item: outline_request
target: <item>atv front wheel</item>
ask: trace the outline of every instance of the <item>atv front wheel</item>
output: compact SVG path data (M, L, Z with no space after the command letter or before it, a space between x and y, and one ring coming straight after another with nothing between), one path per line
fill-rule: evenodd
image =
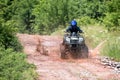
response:
M64 59L68 59L69 57L68 53L69 55L68 50L68 49L66 45L60 44L60 48L61 58Z
M65 54L65 46L62 44L60 44L60 49L61 57L62 59L66 59Z
M82 57L83 58L88 58L88 48L85 44L84 47L83 45L81 49Z

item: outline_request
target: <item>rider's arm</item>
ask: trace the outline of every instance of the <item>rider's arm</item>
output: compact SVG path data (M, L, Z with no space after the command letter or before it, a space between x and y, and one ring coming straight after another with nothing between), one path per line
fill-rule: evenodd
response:
M66 32L69 32L70 30L70 25L66 30Z
M83 33L83 32L78 26L78 29L79 33Z

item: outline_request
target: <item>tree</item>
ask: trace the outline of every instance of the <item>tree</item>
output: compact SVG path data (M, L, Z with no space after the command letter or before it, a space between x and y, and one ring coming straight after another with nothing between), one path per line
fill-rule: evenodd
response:
M105 13L106 15L103 21L104 21L105 26L107 27L109 31L113 30L112 31L116 30L120 30L120 0L111 0L109 1L105 1L107 9L107 12Z
M1 4L0 8L1 6L0 11L1 9L0 16L1 16L0 19L0 46L6 49L8 48L12 48L16 51L21 51L22 49L22 47L18 41L17 37L15 36L16 34L17 28L16 28L13 26L15 22L12 20L11 20L13 13L12 15L11 9L11 5L10 7L11 3L9 0L1 0L0 3Z
M49 34L57 29L59 26L60 25L66 26L66 22L68 22L75 18L79 18L78 17L79 12L77 10L79 9L78 4L79 4L78 2L80 1L76 0L77 1L72 0L54 0L54 2L51 0L40 0L38 6L37 4L33 10L33 14L36 16L35 23L35 31L41 34ZM74 1L74 3L72 2Z
M16 21L16 25L15 26L19 28L19 31L25 33L23 32L32 33L35 31L33 31L34 25L33 27L35 17L32 13L32 9L33 9L35 4L37 4L37 1L35 0L22 0L18 1L14 1L16 9L15 12L15 14L12 18L12 20Z

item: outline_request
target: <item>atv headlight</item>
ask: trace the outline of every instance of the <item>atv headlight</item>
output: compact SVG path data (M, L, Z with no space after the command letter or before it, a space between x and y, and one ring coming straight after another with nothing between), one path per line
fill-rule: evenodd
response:
M66 37L66 41L69 42L70 42L70 38L68 37Z
M79 42L83 42L85 40L83 38L79 38Z

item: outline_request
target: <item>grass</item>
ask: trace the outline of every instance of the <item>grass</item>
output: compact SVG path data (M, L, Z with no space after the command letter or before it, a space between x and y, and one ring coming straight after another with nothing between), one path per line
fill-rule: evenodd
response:
M105 55L110 57L111 58L115 59L116 61L120 61L120 38L118 37L114 38L112 37L111 39L107 41L107 42L104 46L101 51L102 55Z
M51 35L55 36L53 35L62 36L64 35L65 27L64 29L62 28L58 28L56 31L51 34Z
M88 27L83 27L83 30L85 34L84 34L86 42L88 46L88 47L93 49L94 48L100 43L105 40L106 40L106 39L108 35L107 32L108 34L107 30L104 29L104 27L98 26L86 26Z

